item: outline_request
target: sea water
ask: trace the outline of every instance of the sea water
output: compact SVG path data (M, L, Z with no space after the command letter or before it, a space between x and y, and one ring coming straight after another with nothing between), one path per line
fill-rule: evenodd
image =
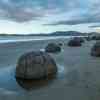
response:
M53 39L51 40L64 38L66 39L69 38L77 37L75 36L0 36L0 43L5 43L18 42L30 41L43 40L50 40ZM84 37L82 36L76 36L79 37Z

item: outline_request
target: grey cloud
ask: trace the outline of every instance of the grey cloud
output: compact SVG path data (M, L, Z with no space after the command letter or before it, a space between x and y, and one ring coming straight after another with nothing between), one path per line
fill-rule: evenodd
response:
M0 0L0 18L6 19L8 20L12 20L18 22L24 22L28 21L35 20L44 16L46 16L46 13L53 13L51 12L57 13L55 12L54 12L57 7L60 11L62 14L62 12L66 13L67 16L68 12L72 12L76 9L80 14L77 19L73 19L72 16L69 20L63 19L59 19L59 21L58 22L54 22L46 25L75 25L87 23L100 23L100 8L99 4L100 6L100 2L99 0L93 1L95 0Z
M75 19L74 17L75 12L73 15L73 17L72 17L69 19L68 20L64 18L63 19L59 19L59 21L57 21L46 24L44 25L52 25L50 26L55 25L73 25L84 24L99 23L100 23L100 1L98 0L94 1L96 0L83 0L85 1L79 0L77 0L77 8L79 9L76 9L79 14L78 16L77 14ZM70 0L74 3L75 3L74 0ZM73 11L76 7L74 5ZM80 3L79 1L80 1L82 2ZM66 14L67 16L67 11ZM70 10L69 12L71 12Z
M44 25L54 26L61 25L77 25L82 24L95 23L100 23L100 20L98 21L85 20L67 20L69 21L64 20L66 21L61 21L53 23L45 24Z
M44 25L52 25L50 26L55 25L72 25L85 24L96 23L100 23L100 14L96 13L98 14L89 14L85 15L85 17L81 15L82 16L76 16L78 17L67 20L60 19L59 21L54 22L47 24Z
M92 26L88 26L91 28L100 28L100 25L90 25Z
M21 22L30 21L34 19L36 19L42 17L46 15L46 12L51 11L48 13L50 13L54 12L56 8L60 10L62 12L66 12L72 10L74 8L80 7L76 5L80 5L80 0L74 0L76 1L72 0L0 0L0 18L6 19L13 20L17 22ZM29 8L30 10L31 11L27 11L26 8Z
M5 2L2 0L0 2L0 18L3 19L14 20L12 21L21 22L29 21L35 19L36 19L43 16L43 10L38 8L40 7L39 6L33 7L31 6L33 5L30 6L31 3L28 3L26 4L25 0L17 0L19 1L15 0L12 0L17 2L15 3L16 2L11 2L11 0L7 1L9 2ZM27 1L29 0L26 0Z

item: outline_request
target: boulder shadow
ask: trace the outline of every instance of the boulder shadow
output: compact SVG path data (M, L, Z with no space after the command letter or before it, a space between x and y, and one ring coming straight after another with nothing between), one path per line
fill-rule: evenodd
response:
M56 78L56 75L52 75L54 76L50 76L47 78L45 77L41 79L24 79L15 77L16 79L17 84L24 89L28 91L31 91L35 89L39 89L50 85L53 83Z

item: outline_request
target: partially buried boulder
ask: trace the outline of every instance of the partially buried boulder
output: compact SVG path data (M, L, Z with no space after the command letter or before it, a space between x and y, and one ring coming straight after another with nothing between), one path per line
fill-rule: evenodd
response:
M62 44L61 42L57 44L61 47L63 46L63 43Z
M61 43L60 45L55 43L50 43L46 46L45 50L46 52L51 53L56 53L61 51L61 45L60 47Z
M94 45L91 50L91 56L100 57L100 41L97 41Z
M57 69L56 63L55 62L52 57L48 54L44 52L38 51L35 51L31 52L24 54L19 58L16 68L16 78L27 79L41 79L45 77L48 78L46 77L50 77L56 75Z
M72 46L75 47L73 46L77 47L81 46L83 41L84 40L80 40L79 38L74 38L70 40L69 39L68 46Z
M90 36L84 37L86 39L84 40L91 41L92 40Z

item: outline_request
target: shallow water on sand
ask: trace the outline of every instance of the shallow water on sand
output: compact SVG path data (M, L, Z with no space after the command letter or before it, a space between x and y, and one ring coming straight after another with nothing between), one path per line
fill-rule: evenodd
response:
M17 93L22 92L21 90L26 88L23 88L19 87L19 85L15 77L15 66L10 66L8 67L7 67L0 69L1 73L0 71L0 80L3 80L1 81L0 82L0 88L4 88L2 89L7 90L14 92L19 92ZM58 80L62 80L64 77L64 66L60 66L59 64L58 68L58 72L56 78L54 78L54 81Z

